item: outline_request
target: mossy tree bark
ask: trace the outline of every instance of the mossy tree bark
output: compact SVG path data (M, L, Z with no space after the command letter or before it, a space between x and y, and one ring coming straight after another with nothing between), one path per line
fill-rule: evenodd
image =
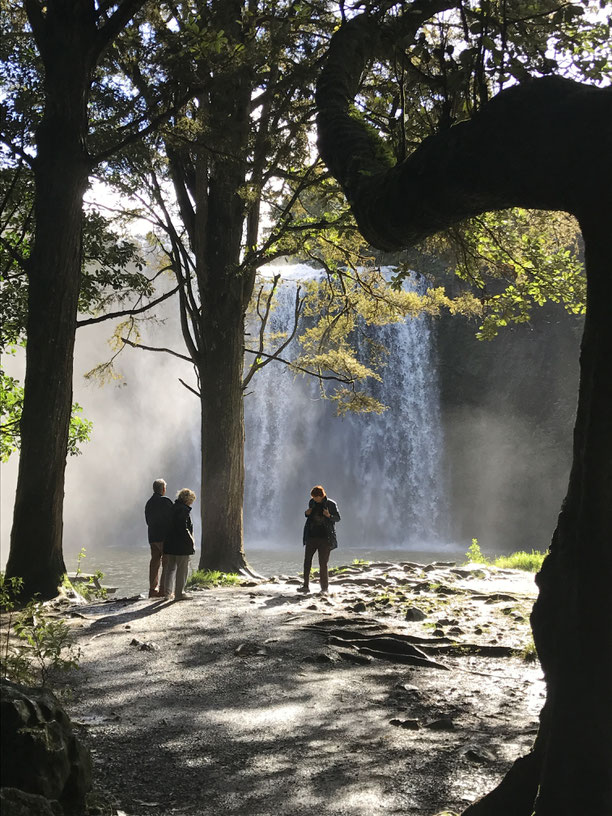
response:
M425 140L407 159L392 168L385 165L373 134L348 115L366 62L384 49L384 29L363 16L347 23L333 38L317 92L319 144L323 158L344 189L363 235L375 246L387 250L402 248L468 217L487 211L515 206L568 211L579 219L585 239L588 286L586 322L581 354L581 378L570 483L549 554L537 579L541 591L532 616L533 633L546 678L547 696L533 752L517 761L500 787L465 812L467 816L601 816L612 811L612 573L612 261L608 234L612 223L612 88L600 89L553 77L527 82L498 94L473 118ZM413 3L402 34L415 33L421 22L440 9L438 4Z

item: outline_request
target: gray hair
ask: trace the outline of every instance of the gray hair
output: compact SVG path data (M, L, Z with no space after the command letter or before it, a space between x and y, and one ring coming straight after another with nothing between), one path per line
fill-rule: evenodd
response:
M184 489L179 490L176 496L177 500L189 505L193 504L196 498L196 494L192 490L187 488L182 488Z
M164 491L166 487L166 483L165 480L160 478L161 479L156 479L153 483L153 489L154 493L158 494L163 495Z

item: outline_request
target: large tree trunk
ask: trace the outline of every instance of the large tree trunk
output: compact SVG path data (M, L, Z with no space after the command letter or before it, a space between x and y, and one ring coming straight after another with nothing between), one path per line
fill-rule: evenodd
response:
M373 135L348 115L363 69L382 41L372 34L373 20L364 17L351 20L332 40L328 60L317 89L319 145L327 165L342 184L363 235L380 249L399 249L479 212L515 206L565 210L579 217L585 241L588 287L586 323L581 356L581 380L570 483L551 548L538 577L540 594L532 615L534 637L547 682L547 697L534 750L516 763L497 789L465 812L465 816L602 816L612 813L612 502L612 256L609 234L612 223L612 90L586 86L555 77L532 81L500 93L472 119L428 139L396 167L383 167ZM413 34L435 5L425 0L412 4L408 28Z
M213 569L233 573L247 566L243 545L244 441L244 426L242 389L244 332L242 308L237 304L231 309L224 303L224 310L204 328L204 339L208 352L200 370L202 386L201 400L202 444L202 548L200 562L200 569Z
M611 212L597 206L581 218L588 276L587 312L581 350L581 372L578 409L575 429L573 463L568 490L549 552L537 579L540 592L531 616L534 638L546 680L547 698L540 716L540 729L532 753L516 762L499 787L464 812L464 816L597 816L612 813L612 595L610 588L612 577L612 312L610 292L612 249L608 238Z
M44 67L45 108L36 136L35 179L35 227L32 252L28 265L29 289L24 403L21 422L21 450L7 576L23 578L23 596L54 597L65 569L62 552L64 478L72 399L72 368L81 268L82 201L92 164L86 148L88 125L87 106L93 71L104 48L117 35L146 0L123 0L100 16L94 0L51 0L43 5L35 0L25 0L24 5Z
M215 112L215 123L207 137L207 143L217 147L211 159L203 152L196 165L200 187L207 191L198 202L193 243L201 306L197 363L200 379L202 415L202 545L200 568L234 572L247 567L243 539L244 452L244 415L242 386L244 358L244 317L254 285L254 274L240 268L245 216L245 203L242 191L247 179L247 154L252 77L243 66L232 72L220 73L211 84L209 95L210 110ZM221 4L219 11L224 30L239 43L241 35L240 18L241 3L235 1Z
M542 717L543 746L540 786L535 808L536 816L601 816L612 811L612 568L612 296L611 292L612 252L609 236L612 212L594 201L579 218L585 242L588 281L586 318L581 350L581 377L574 440L574 455L568 490L549 554L537 578L540 593L532 614L534 638L546 679L547 698Z
M89 70L79 49L62 52L59 47L53 58L53 69L47 68L45 113L37 134L37 154L35 162L35 230L33 250L28 267L29 293L24 401L21 423L21 448L10 552L6 576L20 576L24 581L23 592L27 598L37 593L43 598L54 597L65 570L62 553L62 519L65 469L72 400L72 368L81 267L82 201L88 178L89 167L84 147L87 97L90 81Z

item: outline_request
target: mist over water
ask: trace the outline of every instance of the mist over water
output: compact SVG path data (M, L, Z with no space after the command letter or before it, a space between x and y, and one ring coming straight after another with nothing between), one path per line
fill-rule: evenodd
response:
M475 535L486 553L547 547L567 483L571 446L571 426L576 394L577 336L559 328L546 326L527 343L508 332L495 350L452 336L441 350L439 325L424 316L374 330L390 351L382 384L374 384L374 393L389 409L381 415L334 417L333 405L320 397L317 383L274 363L256 374L245 400L246 442L245 546L248 558L257 571L295 573L302 567L301 535L310 488L319 482L338 503L342 520L337 528L340 548L332 556L336 565L356 558L421 561L460 558ZM115 328L111 322L78 330L74 370L74 398L94 425L91 441L67 463L64 514L64 550L67 569L73 572L81 547L88 551L82 570L102 569L122 594L146 590L148 549L144 510L154 478L165 477L171 498L180 488L191 487L198 496L193 512L196 542L200 540L200 412L198 400L178 380L196 385L191 365L169 355L126 349L115 362L123 377L102 387L85 382L83 374L113 354L106 342ZM166 302L159 322L147 322L142 328L142 343L184 351L175 304ZM1 567L8 556L18 457L2 467ZM306 266L276 268L285 280L271 329L282 330L292 307L296 278L316 274ZM560 432L551 433L548 416L537 419L539 407L568 404ZM474 372L476 355L488 354L479 370L490 370L492 360L500 360L498 372L488 385ZM3 360L8 373L23 379L23 356Z
M381 414L354 414L336 418L332 402L321 398L319 382L313 377L296 375L283 365L269 364L253 378L253 390L245 399L246 455L245 527L247 540L257 545L278 545L295 538L296 514L302 519L312 485L323 484L330 497L338 502L342 521L337 530L340 540L350 547L398 547L426 549L437 548L447 542L448 511L443 463L443 433L441 424L436 360L429 318L422 316L402 322L368 329L369 336L384 345L389 352L382 383L373 382L372 394L389 408ZM290 278L318 276L310 267L292 267L280 288L277 308L271 317L271 332L282 332L292 325L296 284ZM299 344L295 339L284 355L290 358ZM274 524L270 523L270 506L274 506Z

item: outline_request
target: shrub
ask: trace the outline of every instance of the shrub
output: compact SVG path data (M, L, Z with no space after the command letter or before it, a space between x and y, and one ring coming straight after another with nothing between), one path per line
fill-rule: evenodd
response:
M73 590L87 600L107 599L108 594L107 590L102 584L104 577L104 573L100 570L94 570L94 574L86 575L82 572L81 564L86 555L86 549L82 547L77 558L77 567L75 573L75 578L71 579L65 574L62 586Z
M522 570L532 572L537 572L541 567L544 558L546 554L533 550L529 553L523 551L519 551L506 556L499 556L492 561L484 555L481 550L477 539L473 538L472 543L466 554L466 559L467 563L491 565L501 568L509 568Z
M525 551L519 551L507 556L503 556L496 558L494 564L499 567L504 568L512 568L532 572L536 572L540 569L546 554L533 550L529 553Z
M0 607L3 613L0 655L0 670L3 677L17 683L46 686L52 672L78 668L79 651L74 647L71 631L64 621L54 618L42 602L34 599L18 609L17 602L23 583L21 578L6 579L4 573L0 573Z
M477 539L473 537L472 543L468 550L466 554L466 558L468 563L488 564L490 563L486 556L482 553Z

